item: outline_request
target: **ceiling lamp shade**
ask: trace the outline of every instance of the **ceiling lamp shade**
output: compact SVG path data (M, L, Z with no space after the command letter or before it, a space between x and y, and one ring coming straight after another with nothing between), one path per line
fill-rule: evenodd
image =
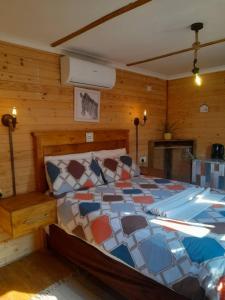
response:
M200 69L199 68L197 65L198 61L198 51L200 48L200 43L198 37L198 33L203 27L203 23L199 22L197 23L193 23L191 26L191 30L195 31L195 41L192 46L194 50L194 55L193 66L192 73L194 74L195 78L195 83L197 86L201 86L202 82L202 79L200 75L199 74Z

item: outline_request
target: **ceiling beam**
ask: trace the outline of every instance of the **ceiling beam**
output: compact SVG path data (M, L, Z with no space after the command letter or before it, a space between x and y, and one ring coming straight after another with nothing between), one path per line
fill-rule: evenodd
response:
M52 43L51 44L52 47L55 47L72 39L106 22L123 14L130 11L135 9L147 3L153 1L151 0L138 0L133 2L132 2L127 5L120 8L96 20L87 25L72 33Z
M216 44L225 42L225 38L217 40L216 40L202 44L201 43L200 48L206 47L209 46Z
M157 60L168 57L183 53L191 51L195 50L194 49L193 47L188 47L190 48L187 48L173 52L169 53L154 57L146 59L133 62L127 64L127 66L132 66L149 62ZM217 40L216 40L202 44L200 44L200 48L202 48L213 45L225 42L225 38Z

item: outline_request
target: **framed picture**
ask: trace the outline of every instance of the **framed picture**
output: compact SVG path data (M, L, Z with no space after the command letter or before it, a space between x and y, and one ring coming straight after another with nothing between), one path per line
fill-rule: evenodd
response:
M91 122L99 122L100 118L100 93L99 91L80 88L75 87L74 92L74 120L76 121Z

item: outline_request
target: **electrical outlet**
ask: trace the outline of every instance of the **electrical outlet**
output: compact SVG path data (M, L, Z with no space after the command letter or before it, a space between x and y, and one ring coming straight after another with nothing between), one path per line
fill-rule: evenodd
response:
M139 160L142 165L145 164L146 164L147 160L147 157L145 156L141 156Z
M88 143L89 142L93 142L94 140L94 133L92 132L86 132L86 142Z

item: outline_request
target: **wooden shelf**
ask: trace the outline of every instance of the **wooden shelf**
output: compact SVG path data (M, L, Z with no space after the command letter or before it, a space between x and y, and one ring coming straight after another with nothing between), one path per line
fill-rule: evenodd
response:
M183 159L181 164L181 159L175 156L174 155L175 151L185 151L185 149L188 149L188 152L193 156L195 152L196 144L195 140L187 139L176 139L174 140L150 140L148 143L148 158L149 166L147 167L152 168L160 166L160 168L164 170L164 177L169 179L174 178L178 180L190 182L191 180L191 158L188 163L188 161ZM178 171L182 168L182 172Z
M44 194L36 192L34 192L3 199L0 200L0 227L6 232L13 238L25 235L29 233L33 232L43 226L57 222L56 221L56 200Z

